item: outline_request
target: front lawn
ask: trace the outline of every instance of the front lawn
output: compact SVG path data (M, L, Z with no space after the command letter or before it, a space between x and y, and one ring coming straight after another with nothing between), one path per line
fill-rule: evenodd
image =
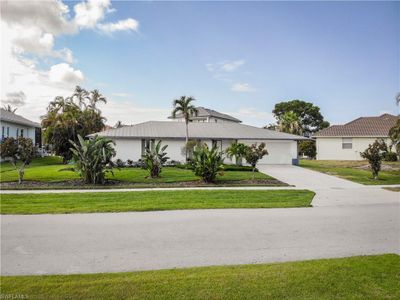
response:
M1 214L33 214L56 213L83 213L106 212L148 211L163 210L194 209L237 208L276 208L299 207L309 207L314 196L313 192L305 190L193 190L173 190L169 191L118 192L86 193L44 194L1 194L0 205Z
M367 185L381 185L400 184L400 162L383 162L382 166L382 170L379 174L379 179L374 181L371 172L368 168L368 162L364 161L335 161L313 160L300 160L300 166L331 175L337 176L348 180Z
M327 299L400 299L399 279L400 275L400 256L393 254L374 256L363 256L347 258L315 260L310 261L270 264L210 267L122 273L111 273L76 275L29 276L1 276L2 286L1 295L22 295L29 299L145 299Z
M64 182L61 188L70 187L73 185L78 185L79 178L78 174L70 170L74 165L63 165L60 157L47 157L34 160L26 169L24 178L25 186L33 182L40 183L38 186L43 186L47 183L51 187L57 188L60 184L55 184ZM160 178L156 179L148 178L148 171L140 168L127 168L114 169L114 176L109 173L106 177L114 183L125 184L139 184L144 185L184 183L192 183L201 184L199 176L194 175L193 170L173 167L164 167ZM217 182L222 184L227 183L237 184L241 181L251 181L253 175L251 171L224 171L223 176L217 175ZM0 166L1 167L0 178L0 183L15 182L18 180L18 175L16 170L14 170L9 162L3 162ZM282 185L282 183L267 175L259 172L254 172L255 179L254 184L258 181L265 185ZM14 188L20 188L17 184Z

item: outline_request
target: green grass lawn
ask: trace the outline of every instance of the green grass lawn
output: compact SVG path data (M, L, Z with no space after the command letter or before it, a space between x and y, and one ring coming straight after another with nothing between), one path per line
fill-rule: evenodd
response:
M349 180L359 183L367 185L379 185L400 184L400 162L383 162L384 165L395 168L395 170L384 170L379 173L379 179L374 181L370 170L366 170L358 168L369 164L365 161L334 161L312 160L300 160L300 166L332 175L333 175Z
M107 178L129 183L147 183L151 184L158 183L172 183L196 181L200 180L199 176L195 176L192 170L170 167L166 167L162 169L161 178L156 179L146 178L148 175L148 171L140 168L123 168L114 170L114 176L108 173ZM34 160L29 167L26 168L24 179L26 181L53 182L57 182L69 180L79 179L78 174L72 171L66 169L73 167L73 165L63 165L60 157L47 157ZM246 171L226 171L223 176L217 176L217 182L248 180L252 179L252 172ZM17 171L13 168L9 162L4 162L0 164L0 182L10 182L19 180ZM274 179L262 173L256 172L255 179Z
M384 189L395 192L400 192L400 187L385 187Z
M309 207L315 193L305 190L233 190L183 190L179 191L154 191L132 192L91 193L41 194L1 194L0 205L1 214L33 214L56 213L83 213L106 212L146 211L163 210L191 209L226 208L276 208L299 207Z
M400 256L392 254L374 256L363 256L347 258L317 260L285 263L195 268L138 272L93 274L77 275L29 276L5 276L1 277L2 295L25 295L29 299L105 299L109 300L128 299L308 299L400 299Z

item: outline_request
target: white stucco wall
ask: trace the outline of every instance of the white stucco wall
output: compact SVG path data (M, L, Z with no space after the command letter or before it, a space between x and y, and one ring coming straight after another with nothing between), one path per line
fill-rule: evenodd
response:
M21 129L23 129L23 136L26 137L30 138L33 140L34 144L36 143L35 138L35 128L33 127L28 127L23 125L17 124L12 123L4 121L0 121L0 134L2 134L3 126L4 128L4 138L8 137L12 137L16 138L17 136L17 129L19 129L19 137L21 133ZM9 129L9 133L7 136L7 127Z
M377 139L381 139L374 137L352 137L352 149L342 149L342 137L317 137L316 142L317 160L362 160L360 153L366 150L365 149ZM387 142L387 139L384 140Z
M297 158L297 141L283 141L267 140L265 141L269 155L266 156L258 163L263 164L292 164L292 159ZM129 159L137 162L141 157L141 139L115 139L116 146L115 147L117 154L115 158L125 161ZM169 159L183 162L185 161L185 156L182 152L182 148L185 140L171 139L169 140L163 140L163 145L168 145L167 151ZM226 150L234 140L222 140L222 150ZM250 145L254 143L260 143L263 141L247 140L240 140L237 142L241 142ZM225 158L224 162L229 164L234 163L234 159ZM210 148L212 144L212 140L203 140L202 143L206 143Z

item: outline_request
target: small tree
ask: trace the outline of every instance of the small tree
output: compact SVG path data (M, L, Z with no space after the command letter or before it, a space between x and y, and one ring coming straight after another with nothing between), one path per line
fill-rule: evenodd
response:
M107 172L112 172L113 163L112 160L116 153L113 146L116 144L112 140L97 136L97 135L93 138L85 140L79 135L78 136L79 144L72 141L69 142L74 146L71 150L74 159L76 163L76 170L84 181L89 184L103 184L105 181L105 176Z
M257 143L253 144L252 145L247 147L247 149L245 157L246 161L252 166L253 178L254 181L254 174L258 161L264 157L264 156L269 154L266 148L266 144L262 142L258 146Z
M366 150L360 154L362 158L367 159L370 165L373 177L375 180L378 179L378 175L380 170L381 170L381 162L387 152L387 147L386 143L382 140L376 140L372 145L370 144Z
M222 176L223 164L223 158L222 152L220 152L218 147L214 147L210 150L206 144L202 146L198 146L195 148L192 162L194 171L196 175L201 177L205 183L210 183L214 182L218 173Z
M226 149L227 157L231 159L233 158L231 157L235 157L235 164L239 166L242 165L242 159L245 155L247 150L247 146L245 144L236 142L234 143L233 143Z
M152 178L156 178L160 177L160 174L162 170L163 165L166 163L169 158L169 157L165 156L168 154L164 150L169 146L167 145L161 147L161 140L157 142L157 143L153 149L151 147L145 149L145 154L143 155L144 167L149 171L151 179Z
M305 140L299 142L299 154L304 155L312 159L315 159L317 153L316 150L316 146L315 141L311 140Z
M181 154L186 156L187 154L187 159L192 159L195 147L200 145L200 143L198 141L194 140L190 140L182 147L181 152Z
M32 139L28 138L20 137L17 140L12 137L4 139L0 146L0 157L6 159L10 159L10 162L13 166L18 172L19 184L21 184L24 176L25 168L31 162L34 157L36 152L36 148L33 144ZM18 167L18 162L19 160L21 163Z

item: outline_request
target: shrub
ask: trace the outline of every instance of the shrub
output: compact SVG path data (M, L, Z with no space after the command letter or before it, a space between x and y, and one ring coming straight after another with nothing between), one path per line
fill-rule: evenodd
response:
M215 181L217 174L223 175L222 171L223 169L223 161L222 152L218 151L218 147L214 147L210 150L206 144L196 147L193 154L193 158L192 163L193 169L196 175L201 177L206 183L210 183Z
M71 149L76 165L75 169L85 182L91 184L103 184L105 180L105 174L112 171L113 164L112 159L116 155L113 145L116 145L112 140L97 136L97 135L93 138L85 140L79 135L78 136L79 143L77 143L70 141L73 146Z
M161 140L157 142L157 143L153 149L147 148L145 150L145 154L143 155L143 159L145 168L149 171L151 179L152 178L157 178L159 177L162 170L162 166L166 163L169 158L169 157L165 156L168 154L164 150L169 146L167 145L161 147Z
M384 156L384 161L393 162L398 160L397 154L394 152L387 152Z
M246 153L245 158L248 163L252 166L253 176L253 181L254 179L254 173L256 169L256 166L259 160L263 158L266 155L268 155L268 152L266 148L266 144L261 142L258 146L257 143L256 143L248 147Z
M315 141L311 140L305 140L299 142L299 154L307 156L308 158L315 159L317 153L316 150L316 145Z
M371 168L372 174L374 179L378 179L378 175L380 170L381 170L381 162L387 152L387 146L383 140L376 140L372 145L370 144L369 146L364 152L360 153L361 157L368 160L369 163Z
M20 185L22 183L25 170L25 168L32 160L36 154L36 148L33 144L32 139L28 138L20 137L17 139L12 138L14 137L10 137L3 140L0 145L0 154L1 158L5 159L9 159L14 168L18 171L18 181ZM18 167L18 162L19 160L21 163Z
M120 159L118 158L115 162L115 163L118 168L122 168L125 167L125 163Z
M240 143L234 142L236 143L233 143L226 149L227 157L231 159L233 158L231 157L235 157L235 164L239 166L243 165L242 164L242 159L245 155L247 150L247 145Z
M128 167L133 167L134 163L133 160L129 159L128 159L126 163Z
M181 152L181 154L186 156L188 161L188 159L192 159L195 147L200 145L200 143L198 141L194 140L190 140L182 147Z

